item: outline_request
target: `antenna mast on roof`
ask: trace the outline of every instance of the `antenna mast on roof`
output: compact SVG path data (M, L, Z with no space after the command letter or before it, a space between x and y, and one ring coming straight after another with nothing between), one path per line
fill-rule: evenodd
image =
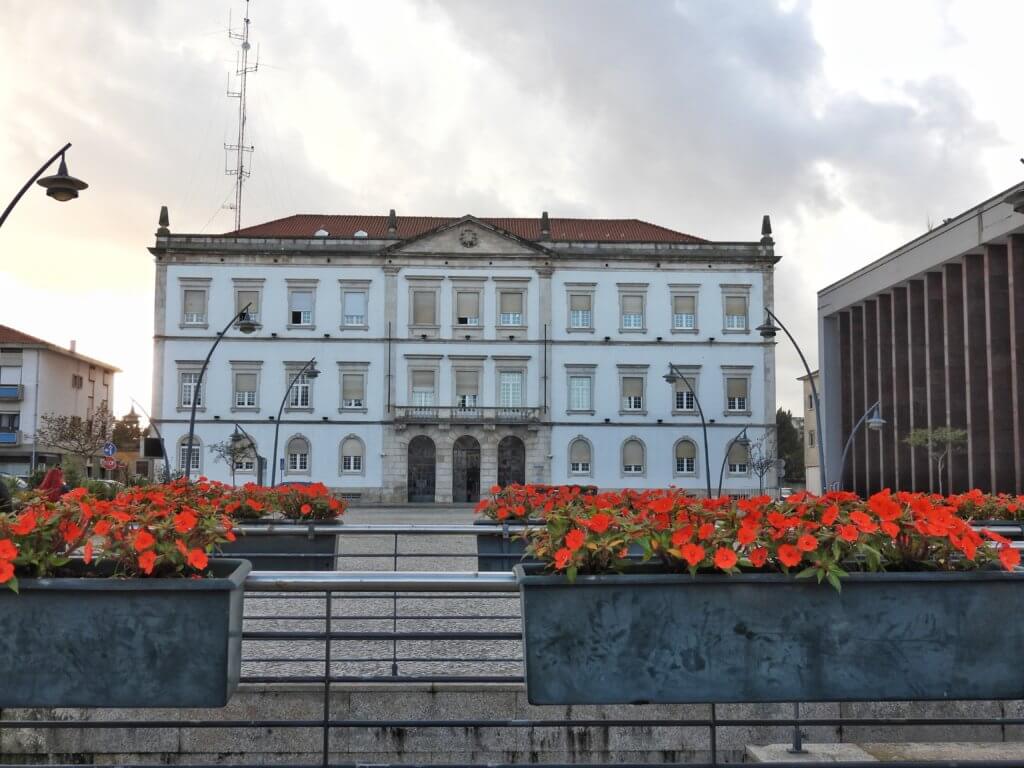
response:
M254 152L254 146L245 145L247 82L247 74L258 70L259 49L257 48L256 61L252 67L248 66L248 56L250 48L249 37L249 0L246 0L246 4L242 27L240 31L231 30L230 14L228 33L230 39L240 41L240 52L236 57L236 75L239 79L239 91L232 91L230 87L230 73L228 81L227 97L239 99L237 144L224 144L225 153L234 153L234 162L224 170L226 174L235 177L235 190L234 203L224 207L234 210L234 230L241 229L242 193L244 180L251 175L251 170L246 164L247 156Z

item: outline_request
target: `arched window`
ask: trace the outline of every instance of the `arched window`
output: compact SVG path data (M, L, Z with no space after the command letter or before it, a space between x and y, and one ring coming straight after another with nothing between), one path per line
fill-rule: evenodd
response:
M291 438L288 442L286 451L287 459L286 467L288 473L303 473L308 474L310 470L310 449L309 442L303 437L298 436Z
M191 455L191 472L199 472L202 468L202 445L201 441L198 437L194 437ZM184 473L186 469L188 438L186 434L179 442L178 461L178 467L180 471Z
M644 473L645 469L645 451L643 443L639 440L634 438L630 438L623 443L622 450L622 462L623 474L630 475L640 475Z
M729 451L728 458L728 470L730 474L747 474L749 467L749 450L747 445L738 442L734 442Z
M584 437L577 437L570 443L569 450L569 468L570 474L579 475L590 475L592 470L592 451L591 444Z
M354 435L350 435L343 440L341 444L341 474L362 474L364 470L364 462L365 450L364 445L361 439Z
M696 473L696 459L697 451L696 446L691 440L683 439L677 442L675 448L675 473L692 475Z

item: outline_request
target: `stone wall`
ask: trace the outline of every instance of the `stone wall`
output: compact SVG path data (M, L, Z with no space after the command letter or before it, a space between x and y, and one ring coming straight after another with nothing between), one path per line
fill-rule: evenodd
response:
M709 761L709 728L682 722L711 718L710 705L536 707L528 704L523 686L474 684L338 685L332 687L331 716L340 721L424 720L482 720L623 719L680 721L680 725L547 727L366 727L334 729L330 741L332 763L518 763L607 762L652 763ZM318 763L321 758L322 730L312 724L322 720L323 689L312 685L243 685L226 708L211 710L8 710L0 711L0 763L35 764L51 762L105 764L142 763L261 764ZM993 742L1024 741L1024 727L991 725L837 726L804 728L806 741L817 743ZM1021 717L1024 702L963 702L812 704L801 707L804 718L849 717ZM789 727L721 727L716 735L720 761L742 761L747 744L785 743L792 737ZM138 720L174 723L164 728L4 728L4 720L47 720L103 722ZM736 705L717 705L714 713L718 720L791 716L792 705ZM268 727L200 728L188 724L200 720L247 722L265 720L280 722ZM303 727L289 727L279 721L299 721Z

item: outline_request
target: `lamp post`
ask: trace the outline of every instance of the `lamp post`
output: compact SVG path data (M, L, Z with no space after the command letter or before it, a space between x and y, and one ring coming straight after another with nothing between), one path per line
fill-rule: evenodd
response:
M229 329L237 321L239 330L246 335L253 333L257 327L248 315L248 310L251 304L246 304L241 311L235 314L232 318L218 334L204 361L199 374L198 379L192 392L188 439L185 460L185 481L190 482L191 464L191 458L193 449L196 413L198 403L202 389L202 382L210 360L214 351Z
M750 446L750 440L746 437L747 427L744 427L739 433L730 440L726 447L725 453L721 467L718 486L718 496L720 497L722 493L722 487L725 467L728 460L731 449L734 444L738 444L746 446Z
M289 396L296 382L305 374L307 378L314 379L318 377L319 373L315 366L316 362L314 357L305 364L301 370L294 376L286 390L281 402L275 423L275 428L271 470L272 474L271 481L271 487L276 487L277 456L277 452L281 414Z
M822 489L827 489L827 468L825 462L824 437L821 425L821 415L820 400L812 372L802 351L792 335L784 325L770 309L765 307L766 321L756 329L764 339L773 339L780 328L788 337L798 354L807 374L813 398L818 439L818 449Z
M35 174L31 176L9 204L0 216L0 227L4 223L11 211L34 182L38 180L38 184L48 190L46 194L57 201L64 202L78 197L78 193L88 187L87 183L69 175L65 159L65 153L72 145L68 143L42 165ZM59 157L60 164L57 174L43 178L39 178Z
M250 448L256 460L257 478L257 485L263 486L265 466L267 460L258 453L255 442L251 436L236 421L233 425L235 429L231 436L232 444L237 446L244 439L248 440Z
M711 488L709 454L707 426L703 411L699 400L685 375L682 374L677 367L670 362L669 367L670 371L662 377L670 385L681 379L684 384L688 392L692 396L701 421L703 436L705 467L705 471L707 490L707 497L711 499Z
M133 398L130 398L131 402L140 410L147 419L151 428L155 431L160 444L164 462L164 469L167 482L169 482L172 478L169 460L164 439L158 427L154 422L152 418L145 408Z
M885 426L886 422L881 416L880 409L880 400L871 405L854 426L846 442L841 458L839 478L836 482L836 490L841 483L844 472L846 459L854 438L859 428L864 424L870 429L874 431L879 431Z

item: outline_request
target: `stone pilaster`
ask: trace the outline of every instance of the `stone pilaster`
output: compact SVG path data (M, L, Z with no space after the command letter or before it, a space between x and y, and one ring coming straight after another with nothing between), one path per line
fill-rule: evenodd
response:
M911 450L902 440L910 432L911 416L911 401L910 380L908 373L910 364L909 355L908 291L907 287L900 286L892 288L893 315L892 319L894 360L894 429L896 452L897 490L911 490L913 485Z
M927 370L927 421L932 428L945 425L947 412L945 378L945 319L943 289L943 275L939 272L928 272L925 277L925 319ZM929 460L930 472L930 489L938 491L939 483L936 467ZM943 491L949 491L948 463L941 484Z
M923 280L911 280L908 284L909 310L909 334L910 364L908 370L911 387L910 429L928 428L928 414L927 359L925 317L925 296ZM917 491L927 491L931 488L929 470L930 462L926 447L912 449L911 454L913 473L913 483L911 489Z
M895 454L896 455L894 412L895 399L894 392L892 326L892 296L886 292L877 296L878 366L879 393L882 415L886 422L879 435L880 440L879 461L881 465L881 486L893 489L897 487Z
M864 302L864 364L863 371L866 408L879 400L878 377L878 363L879 355L878 346L877 301L873 299ZM879 461L879 456L881 445L881 434L865 429L866 448L864 469L862 476L867 494L880 490L881 478L881 467Z
M851 370L853 375L852 400L852 426L856 425L866 409L865 397L864 362L864 308L860 304L851 308ZM852 467L852 489L859 494L864 495L866 490L865 472L866 462L866 431L863 427L855 433L848 461Z
M946 407L946 422L952 429L967 429L967 406L964 327L963 271L962 264L952 263L943 266L944 330L945 390L947 394ZM955 494L969 489L969 467L967 454L960 454L949 461L949 482L947 488Z
M839 482L841 489L848 490L853 489L853 480L852 461L847 461L845 465L841 465L841 456L853 427L853 383L851 327L851 314L845 311L839 314L839 365L840 383L839 392L841 400L841 421L840 438L836 444L834 481Z
M1014 428L1014 457L1016 494L1024 492L1024 236L1014 235L1009 238L1008 259L1008 282L1011 343L1011 374L1013 397L1012 409Z
M1007 246L990 244L985 247L985 307L987 334L987 369L989 404L989 423L992 476L992 490L996 492L1012 492L1016 489L1014 435L1014 421L1012 417L1013 391L1009 313Z
M963 257L964 269L964 300L967 424L969 435L968 455L971 486L988 492L992 488L991 435L989 427L989 400L986 307L985 273L984 256L980 254L968 254Z

